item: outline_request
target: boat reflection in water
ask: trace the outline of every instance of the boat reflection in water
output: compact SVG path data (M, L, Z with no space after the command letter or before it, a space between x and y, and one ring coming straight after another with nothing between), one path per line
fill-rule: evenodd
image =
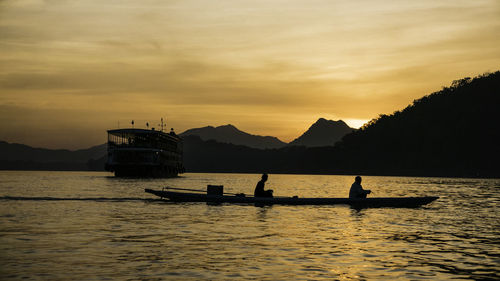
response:
M169 133L152 129L141 129L130 128L122 129L108 130L108 155L105 167L107 171L114 172L115 176L120 177L174 177L185 171L183 164L183 143L181 138L175 134L173 130Z

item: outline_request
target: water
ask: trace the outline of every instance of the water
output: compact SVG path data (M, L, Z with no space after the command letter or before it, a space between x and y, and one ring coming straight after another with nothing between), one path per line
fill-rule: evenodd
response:
M363 185L374 192L373 196L411 196L440 195L440 199L425 207L414 209L395 209L387 208L355 210L345 206L297 206L209 205L202 203L171 203L159 201L152 195L144 193L144 188L160 188L164 186L204 189L207 184L223 184L226 192L244 192L250 195L260 176L245 174L186 174L176 179L116 179L107 173L91 172L23 172L2 171L0 177L0 280L32 279L41 280L201 280L287 280L389 280L483 280L500 279L500 217L498 213L500 180L390 177L363 177ZM346 197L354 177L350 176L271 175L266 187L274 189L276 195L297 195L301 197Z

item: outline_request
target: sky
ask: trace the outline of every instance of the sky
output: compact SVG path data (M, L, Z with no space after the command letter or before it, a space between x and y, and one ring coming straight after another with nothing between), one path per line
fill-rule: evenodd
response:
M286 143L298 137L319 118L342 120L356 128L381 114L389 114L404 108L416 99L450 85L453 80L500 70L500 0L460 1L423 0L419 1L285 0L220 1L216 0L134 0L106 1L84 0L0 0L0 140L47 148L80 149L104 143L107 137L105 130L130 127L133 119L137 128L146 128L146 122L157 128L161 117L178 133L193 128L231 124L248 133L277 137Z

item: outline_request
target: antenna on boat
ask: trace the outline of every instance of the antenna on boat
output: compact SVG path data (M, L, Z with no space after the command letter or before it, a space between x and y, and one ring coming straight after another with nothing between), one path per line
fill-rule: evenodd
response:
M150 123L146 122L146 125L149 130L149 124Z
M163 118L161 118L161 124L159 124L157 125L161 127L161 132L163 132L165 127L166 127L166 123L165 125L164 122Z
M131 122L133 129L134 127L134 120L132 120Z

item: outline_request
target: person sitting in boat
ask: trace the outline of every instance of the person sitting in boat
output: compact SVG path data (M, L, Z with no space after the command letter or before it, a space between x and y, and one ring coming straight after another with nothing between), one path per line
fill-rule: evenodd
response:
M267 181L268 177L268 175L267 174L263 174L261 179L257 184L254 192L254 196L257 197L273 197L273 190L264 190L265 182Z
M366 195L371 193L371 190L366 190L362 188L361 183L362 179L360 176L356 176L355 179L355 181L352 185L349 192L349 198L365 198L368 196Z

